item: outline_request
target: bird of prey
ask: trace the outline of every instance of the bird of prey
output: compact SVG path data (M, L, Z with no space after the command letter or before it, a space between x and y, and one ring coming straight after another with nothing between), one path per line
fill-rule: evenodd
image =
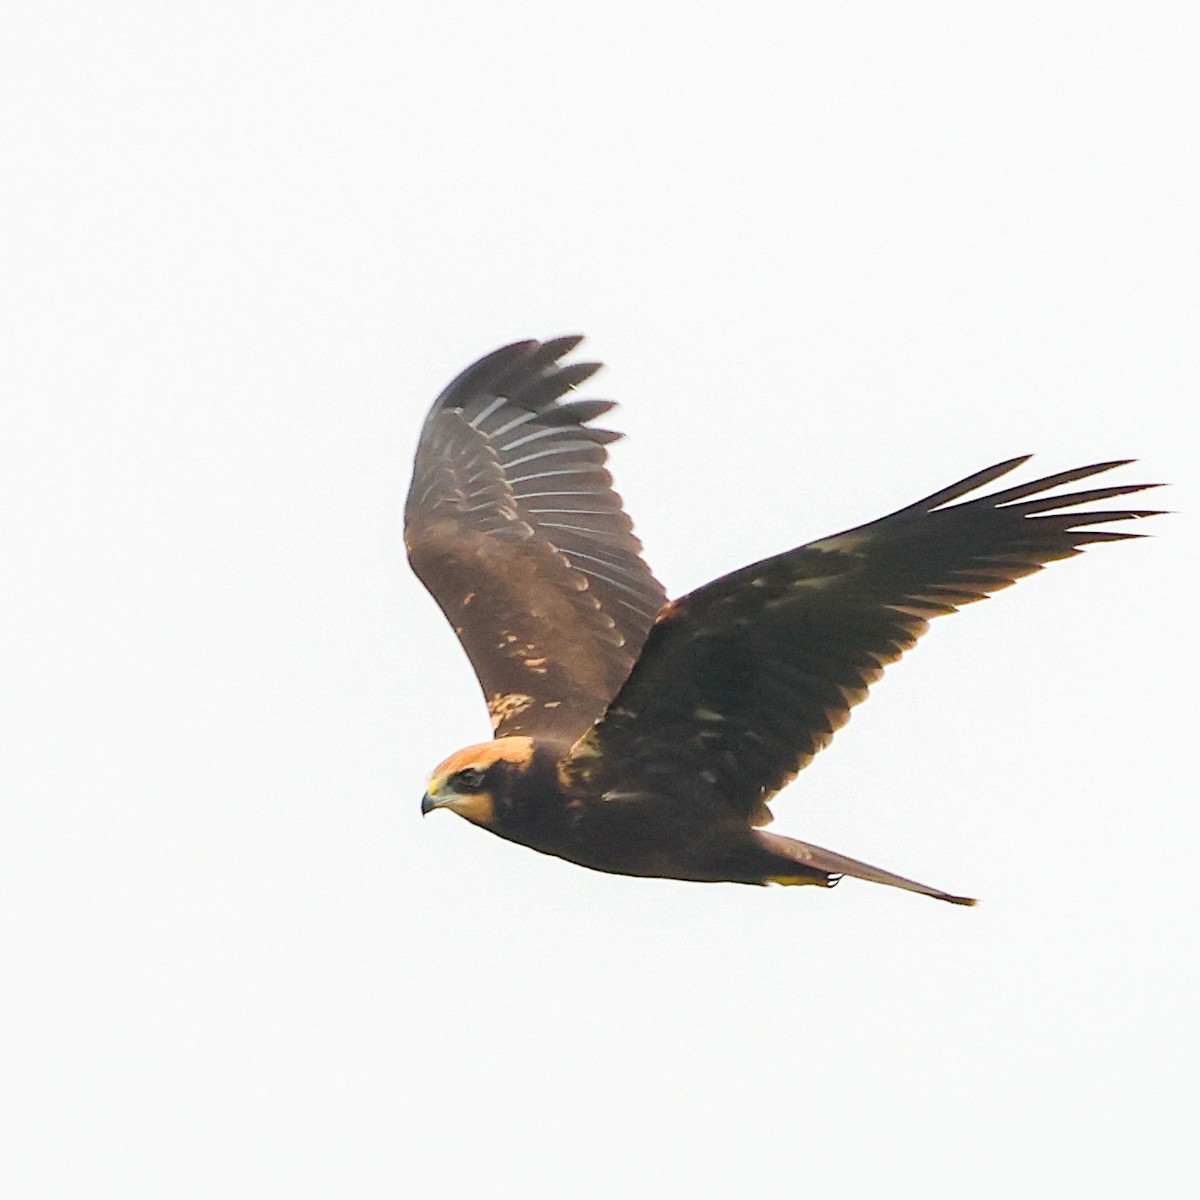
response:
M445 808L504 838L599 871L684 880L831 886L847 875L964 905L974 902L810 844L766 831L769 800L823 749L887 666L915 644L932 617L950 613L1091 544L1138 536L1094 527L1155 514L1133 509L1081 510L1078 506L1136 492L1153 485L1110 485L1050 496L1048 490L1095 476L1130 460L1089 465L980 495L979 491L1026 461L1019 457L991 466L875 521L754 563L670 602L646 563L605 465L607 445L621 435L592 425L613 403L562 398L599 369L599 363L561 361L583 339L575 336L506 345L466 368L435 400L421 433L406 510L405 534L410 563L451 623L479 678L494 729L494 740L458 751L435 769L421 811Z

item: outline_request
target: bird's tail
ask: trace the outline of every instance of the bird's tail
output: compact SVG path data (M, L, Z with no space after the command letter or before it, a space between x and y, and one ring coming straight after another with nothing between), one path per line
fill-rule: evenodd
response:
M768 875L765 881L783 884L807 884L822 882L831 887L840 876L849 876L914 892L959 905L976 905L976 899L950 894L829 850L797 840L759 830L755 832L755 837L770 854L779 869L778 874ZM788 873L789 864L796 864L808 868L807 872ZM825 881L814 879L813 871L825 873Z

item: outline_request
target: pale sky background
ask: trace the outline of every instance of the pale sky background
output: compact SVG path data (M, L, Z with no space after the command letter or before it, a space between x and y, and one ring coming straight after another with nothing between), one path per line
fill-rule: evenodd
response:
M0 1193L13 1197L710 1197L808 1194L905 1198L1186 1196L1197 1178L1197 790L1194 779L1200 270L1199 13L1194 3L410 3L16 4L0 43L0 664L0 913L3 1019ZM419 423L437 390L472 359L507 341L578 331L609 368L580 393L622 401L613 469L653 566L676 595L751 560L881 515L991 462L1033 450L1041 472L1134 455L1121 479L1172 481L1150 541L1101 547L935 627L779 804L776 828L984 901L972 911L849 880L834 891L706 886L600 876L501 842L448 815L419 818L428 769L489 728L466 658L402 558L401 515Z

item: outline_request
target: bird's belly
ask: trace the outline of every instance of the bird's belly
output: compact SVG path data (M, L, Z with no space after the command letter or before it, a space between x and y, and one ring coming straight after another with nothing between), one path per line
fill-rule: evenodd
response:
M589 805L560 836L534 848L595 870L625 875L699 881L758 881L746 861L750 829L737 823L718 828L697 819L693 811L677 812L670 803L657 807L640 804L623 811L615 806Z

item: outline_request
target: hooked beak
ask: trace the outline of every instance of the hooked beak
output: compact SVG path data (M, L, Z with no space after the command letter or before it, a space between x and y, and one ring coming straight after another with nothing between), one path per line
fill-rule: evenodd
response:
M460 794L445 784L444 780L436 779L431 781L421 803L421 812L424 817L436 809L445 808L476 824L490 828L494 818L494 804L491 794L487 792Z
M434 778L430 782L421 800L421 812L424 817L435 809L443 807L453 807L461 798L453 791L443 786L443 780Z

